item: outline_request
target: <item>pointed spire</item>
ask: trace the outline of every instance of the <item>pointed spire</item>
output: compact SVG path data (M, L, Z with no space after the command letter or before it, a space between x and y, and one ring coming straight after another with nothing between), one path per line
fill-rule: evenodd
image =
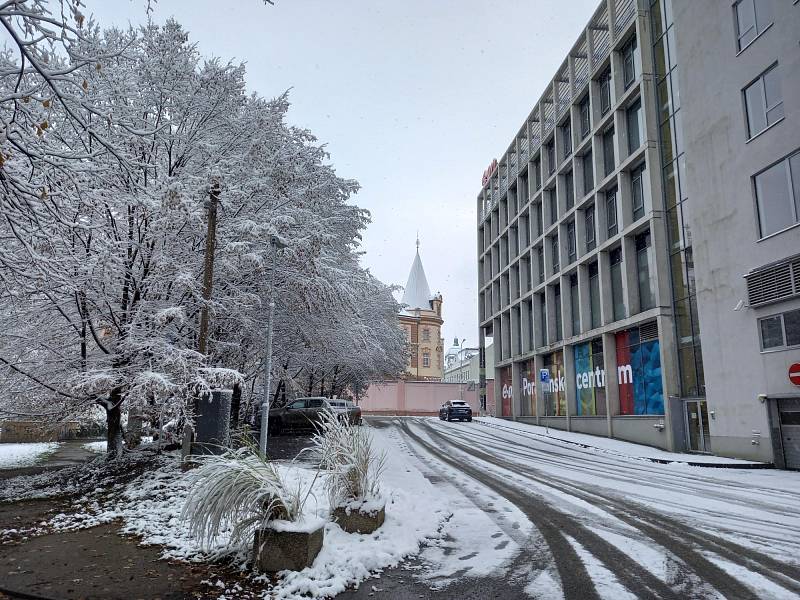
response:
M419 252L419 237L417 233L416 245L417 249L401 302L406 305L407 310L411 310L419 308L426 310L431 310L431 306L430 302L431 296L430 288L423 268Z

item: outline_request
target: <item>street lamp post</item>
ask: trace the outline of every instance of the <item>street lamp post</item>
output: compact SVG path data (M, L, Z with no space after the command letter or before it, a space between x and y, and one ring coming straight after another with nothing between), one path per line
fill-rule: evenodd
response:
M463 349L463 345L467 338L463 338L459 345L459 368L458 375L460 384L459 388L460 394L460 400L464 401L463 400Z
M272 254L272 268L270 276L267 332L267 336L265 353L264 384L262 396L261 411L261 423L259 443L261 454L266 455L267 447L268 425L270 398L271 376L273 331L274 313L275 306L274 295L276 263L277 250L287 246L274 235L270 235L270 243Z

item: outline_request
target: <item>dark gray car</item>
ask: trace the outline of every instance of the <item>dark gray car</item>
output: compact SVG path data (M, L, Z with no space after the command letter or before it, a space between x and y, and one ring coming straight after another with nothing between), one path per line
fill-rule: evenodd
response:
M326 397L308 397L306 398L299 398L289 403L284 407L270 410L268 426L271 434L277 434L287 430L313 430L320 421L322 410L333 410Z

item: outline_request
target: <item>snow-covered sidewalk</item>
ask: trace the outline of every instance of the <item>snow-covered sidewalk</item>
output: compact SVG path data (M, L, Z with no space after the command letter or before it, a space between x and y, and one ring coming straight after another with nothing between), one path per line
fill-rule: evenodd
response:
M56 451L59 446L59 442L39 442L37 443L4 443L0 444L0 469L12 469L25 467L34 465L48 455Z
M513 431L520 434L529 435L541 441L545 440L556 445L564 446L577 445L590 450L628 458L641 459L667 464L674 463L698 466L748 468L762 468L771 466L760 462L709 455L681 453L675 453L648 446L620 440L550 428L493 417L477 417L473 420L489 427Z

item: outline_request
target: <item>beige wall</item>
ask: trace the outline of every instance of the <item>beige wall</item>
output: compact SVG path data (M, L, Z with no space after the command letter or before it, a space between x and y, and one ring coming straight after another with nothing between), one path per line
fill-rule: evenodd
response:
M479 415L479 392L476 385L475 390L469 392L467 384L462 384L427 381L398 381L375 384L369 387L364 396L359 399L359 405L365 414L410 415L438 415L439 408L445 401L462 398L470 404L475 415ZM487 402L494 398L493 387L493 380L487 380ZM488 405L486 414L494 414L494 408Z

